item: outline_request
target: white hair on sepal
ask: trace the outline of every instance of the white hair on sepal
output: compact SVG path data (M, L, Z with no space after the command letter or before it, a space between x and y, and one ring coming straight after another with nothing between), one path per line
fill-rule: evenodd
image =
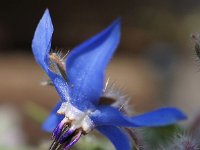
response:
M60 62L62 62L63 65L65 65L65 61L70 51L71 50L67 50L60 48L54 48L56 49L52 49L50 53L50 55L53 54L58 58Z
M57 74L61 76L67 81L68 81L67 75L66 74L66 63L65 65L67 54L68 56L69 50L64 56L63 54L63 50L61 49L57 49L55 50L51 50L50 54L49 55L49 61L50 69Z
M59 48L55 48L54 53L56 53L57 56L61 59L63 55L63 49Z
M54 55L56 53L51 53L50 55L49 64L49 69L53 72L59 75L61 75L57 65L55 61L53 60L52 59L52 54Z
M106 82L105 86L103 90L103 95L101 96L113 99L114 102L110 105L117 108L121 111L128 115L133 115L134 113L133 109L132 108L129 104L130 98L128 95L124 94L125 93L124 90L118 87L117 87L115 82L110 83L110 78L108 78L108 80Z
M168 144L160 146L161 147L157 150L198 150L200 149L199 144L199 139L196 138L190 134L185 132L186 133L178 133L172 138L170 142L168 142Z
M62 55L61 61L62 60L65 64L65 61L70 51L71 50L67 50L66 54Z

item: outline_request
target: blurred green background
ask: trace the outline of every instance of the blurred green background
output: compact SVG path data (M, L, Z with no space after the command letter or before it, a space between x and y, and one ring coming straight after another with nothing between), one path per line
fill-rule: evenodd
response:
M112 0L108 1L104 0L99 1L85 0L27 0L14 1L8 0L6 1L1 1L0 10L0 107L0 149L23 149L36 149L45 147L49 145L50 134L44 133L40 127L43 120L59 98L54 89L50 87L42 87L39 82L47 78L43 71L35 62L31 50L31 42L35 28L45 9L49 7L55 30L53 38L53 48L60 48L66 52L81 42L94 35L103 29L118 17L122 17L122 33L120 45L107 70L107 76L121 88L131 97L130 103L135 113L141 113L162 106L177 106L186 112L189 116L189 120L180 125L186 127L199 115L200 99L200 72L200 63L197 59L194 52L194 45L191 40L190 34L200 31L200 0L153 0L149 1L127 0ZM89 144L91 149L102 147L101 142L94 142L102 139L86 137L79 143L82 147L85 143L88 150L87 143L92 143L94 144L94 148ZM109 146L104 146L103 149L110 149Z

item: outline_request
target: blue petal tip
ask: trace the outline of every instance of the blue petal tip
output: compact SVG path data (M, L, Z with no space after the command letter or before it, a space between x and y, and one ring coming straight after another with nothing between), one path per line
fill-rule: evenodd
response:
M178 117L179 117L180 120L186 120L188 118L186 114L182 111L181 110L174 107L174 109L172 106L171 110L172 109L176 112Z
M116 19L115 19L110 26L112 26L113 28L117 28L120 32L121 26L121 17L120 17Z

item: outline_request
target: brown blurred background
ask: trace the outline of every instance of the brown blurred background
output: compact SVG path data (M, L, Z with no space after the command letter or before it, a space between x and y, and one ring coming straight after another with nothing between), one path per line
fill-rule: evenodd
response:
M48 7L50 10L55 30L53 38L53 48L61 48L65 51L71 49L76 45L97 33L108 25L118 17L122 17L122 33L120 45L108 68L108 75L126 94L131 96L131 103L136 112L143 112L161 106L175 106L179 107L189 114L190 121L199 113L200 101L200 65L196 58L190 36L191 33L200 31L200 0L153 0L149 1L127 0L103 0L99 1L85 0L56 0L52 1L44 0L24 0L14 1L9 0L1 2L0 9L0 95L1 109L8 106L12 106L19 115L21 119L22 131L28 143L38 143L45 134L40 129L41 122L33 119L28 109L36 108L48 113L58 99L58 96L53 88L40 86L40 81L47 78L41 69L35 62L31 50L31 42L36 26L44 11Z

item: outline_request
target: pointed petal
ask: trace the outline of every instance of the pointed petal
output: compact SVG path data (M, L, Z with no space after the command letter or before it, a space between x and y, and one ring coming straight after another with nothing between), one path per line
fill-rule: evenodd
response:
M57 111L60 107L62 102L60 101L59 101L52 111L49 116L45 121L42 126L43 130L47 131L48 132L52 132L61 121L64 117L63 115L59 115L58 116Z
M187 118L185 114L183 112L176 108L170 107L166 108L163 108L157 109L153 111L137 116L130 118L130 121L133 122L139 126L151 127L162 126L173 124L177 122L177 121L184 120Z
M118 45L120 38L120 20L116 20L108 27L100 33L88 40L78 46L74 48L68 56L66 64L66 68L68 77L70 82L73 87L73 98L74 104L82 106L81 100L82 101L88 101L97 104L99 98L102 92L104 81L104 73L105 69L113 54Z
M113 126L101 126L97 127L97 130L102 134L108 138L112 143L115 146L116 150L131 150L131 145L128 137L127 134L117 127Z
M51 40L53 32L53 27L50 15L48 9L47 9L41 19L36 29L32 42L32 47L33 53L37 63L39 64L48 75L54 84L55 87L62 100L66 100L69 98L68 91L68 86L62 77L52 72L49 68L49 53L51 46Z
M182 112L176 108L161 108L144 114L129 118L121 113L120 111L115 108L108 106L102 106L98 108L99 109L90 115L92 116L90 116L96 126L109 125L119 126L130 127L151 127L162 126L176 123L177 122L186 119L186 115Z
M53 31L53 27L50 15L48 9L44 12L44 13L36 29L33 40L32 41L32 47L33 53L38 64L47 72L48 72L48 63L47 59L51 46L51 42Z

